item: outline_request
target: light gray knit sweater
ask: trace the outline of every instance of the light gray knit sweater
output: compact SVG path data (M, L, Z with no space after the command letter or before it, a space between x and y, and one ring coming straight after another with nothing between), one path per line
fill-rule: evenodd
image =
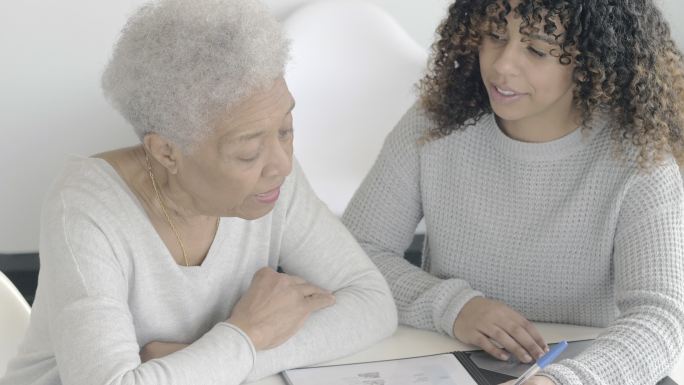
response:
M653 384L668 373L684 345L684 236L682 179L673 160L649 173L639 171L631 153L624 162L616 159L610 132L604 125L584 133L579 130L555 141L538 144L518 142L501 133L492 114L481 119L476 125L435 141L419 144L419 140L433 124L419 107L412 107L388 137L378 159L351 202L342 219L388 280L398 307L401 323L454 335L451 328L463 304L478 294L500 300L534 321L576 324L607 328L590 349L577 358L553 365L545 372L559 384L595 384L636 385ZM411 241L417 224L425 217L427 237L423 270L401 258Z
M17 357L10 364L6 377L0 379L1 385L233 385L263 377L288 368L307 365L349 354L391 334L396 327L396 311L388 288L381 275L345 228L314 194L297 163L282 187L280 197L272 212L258 219L222 218L216 236L201 266L178 266L152 226L138 199L106 161L92 158L72 158L53 186L44 204L41 225L41 266L37 296L32 310L30 327ZM253 274L263 266L277 267L335 293L335 305L313 313L295 336L276 348L257 352L245 334L236 327L225 322L235 304L249 287ZM189 347L159 359L140 363L139 349L151 341L189 343Z

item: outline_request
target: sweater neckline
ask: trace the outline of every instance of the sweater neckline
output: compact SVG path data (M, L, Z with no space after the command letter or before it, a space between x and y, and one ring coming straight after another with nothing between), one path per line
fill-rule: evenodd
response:
M199 272L203 274L208 271L213 259L217 258L215 250L222 241L223 218L220 219L218 225L215 236L203 261L200 265L185 266L177 263L173 257L170 251L153 225L147 213L138 198L118 172L106 160L99 158L74 155L76 161L88 162L109 177L130 200L130 201L136 208L135 212L139 217L141 226L145 227L149 234L153 234L159 250L163 250L166 254L163 259L167 265L171 265L179 271L186 273Z
M508 137L498 125L494 114L489 114L482 118L482 122L487 136L488 142L493 144L497 150L503 154L517 159L529 161L546 161L562 159L575 153L588 146L597 134L604 126L603 119L597 119L598 124L594 124L592 128L588 129L577 128L568 134L562 137L551 141L539 143L533 143L521 141Z

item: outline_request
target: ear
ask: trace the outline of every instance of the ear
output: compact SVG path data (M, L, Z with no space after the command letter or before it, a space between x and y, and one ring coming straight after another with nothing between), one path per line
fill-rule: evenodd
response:
M143 139L143 145L149 156L166 168L169 173L175 175L178 171L180 161L182 161L182 152L178 146L157 133L148 133Z

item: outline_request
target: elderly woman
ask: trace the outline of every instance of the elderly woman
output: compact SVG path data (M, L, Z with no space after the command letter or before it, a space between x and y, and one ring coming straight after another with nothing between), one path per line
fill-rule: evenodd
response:
M397 312L385 281L349 233L315 196L292 155L294 101L282 77L288 48L278 25L264 6L250 0L164 0L142 7L126 25L103 77L104 92L137 132L143 144L86 158L72 158L51 189L43 207L40 251L41 273L29 331L16 359L12 361L2 385L194 384L236 384L294 367L346 355L394 332Z

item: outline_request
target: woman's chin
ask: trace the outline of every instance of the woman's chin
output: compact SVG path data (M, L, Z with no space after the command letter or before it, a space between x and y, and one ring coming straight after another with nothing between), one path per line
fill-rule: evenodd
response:
M246 220L255 220L263 217L267 215L272 211L275 206L275 202L268 204L264 204L262 203L258 205L262 207L251 207L247 209L238 211L237 215L232 215Z

